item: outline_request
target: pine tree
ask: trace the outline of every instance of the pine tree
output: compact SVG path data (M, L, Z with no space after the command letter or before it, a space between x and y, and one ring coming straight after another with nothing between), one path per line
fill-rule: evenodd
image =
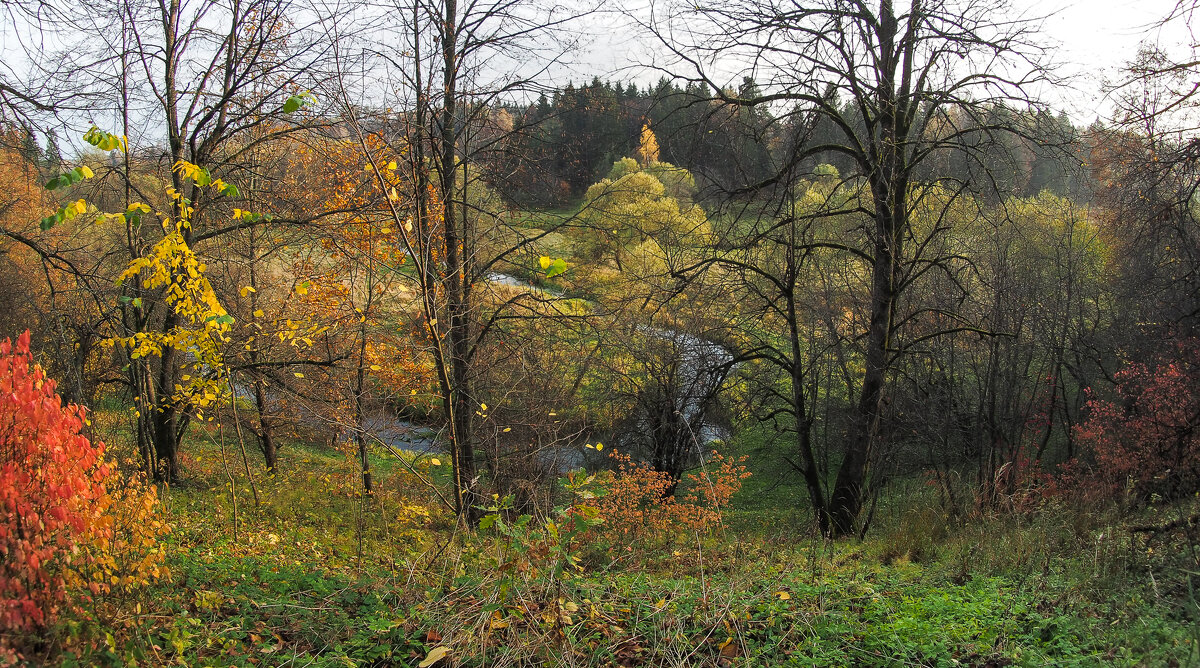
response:
M42 158L42 152L33 134L26 129L22 134L20 150L21 154L29 164L34 165L39 164Z
M47 136L47 145L43 156L45 165L52 170L58 169L61 165L63 161L61 152L58 141L57 134L54 130L50 130Z

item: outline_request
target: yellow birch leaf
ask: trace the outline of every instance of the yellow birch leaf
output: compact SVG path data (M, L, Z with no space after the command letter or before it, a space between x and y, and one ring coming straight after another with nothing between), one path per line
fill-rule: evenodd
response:
M428 668L439 661L452 651L450 648L445 646L438 646L431 650L424 659L418 664L418 668Z

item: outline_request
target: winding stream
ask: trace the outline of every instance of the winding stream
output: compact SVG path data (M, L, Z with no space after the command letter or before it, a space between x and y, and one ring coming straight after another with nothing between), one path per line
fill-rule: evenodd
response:
M677 363L671 372L679 377L671 378L670 387L674 394L664 402L661 396L655 410L672 412L682 418L698 455L702 446L728 438L728 431L708 418L705 403L725 380L728 371L725 367L734 355L717 343L692 334L671 329L641 326L640 332L671 343ZM389 410L380 410L367 417L363 426L366 433L393 448L422 454L444 453L446 449L438 431L400 418ZM656 419L662 421L663 415L652 416L644 404L639 400L636 414L624 421L624 429L617 436L616 446L645 445ZM545 460L563 471L584 466L595 453L582 448L581 444L562 445L555 451L545 453ZM508 274L494 272L487 275L489 283L557 297L566 297L560 293L538 286ZM342 438L353 438L348 434Z
M623 433L618 433L616 445L620 447L639 445L646 446L654 425L664 422L664 411L680 416L699 455L703 446L729 437L727 430L707 417L706 404L724 381L729 370L726 366L733 358L733 354L720 344L686 332L664 328L640 326L641 333L670 342L677 364L667 373L672 376L668 382L673 395L669 397L658 397L652 408L642 401L638 401L637 413L625 421ZM507 274L492 272L486 276L491 283L557 297L565 296Z

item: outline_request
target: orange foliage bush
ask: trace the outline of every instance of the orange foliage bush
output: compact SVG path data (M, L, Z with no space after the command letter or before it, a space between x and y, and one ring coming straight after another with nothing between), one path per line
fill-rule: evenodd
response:
M14 342L0 341L0 568L0 633L30 631L47 625L65 603L69 590L87 590L92 595L126 589L166 575L163 549L156 539L168 529L160 519L154 490L123 482L119 473L103 459L104 444L91 442L82 434L86 414L82 407L64 404L40 366L32 364L28 331Z
M750 474L744 466L745 456L734 460L713 452L707 466L701 472L688 474L682 495L664 496L673 484L668 473L658 471L614 450L610 455L616 470L598 478L601 492L596 500L600 517L605 521L594 529L608 538L625 542L674 535L680 528L703 533L720 523L722 510Z

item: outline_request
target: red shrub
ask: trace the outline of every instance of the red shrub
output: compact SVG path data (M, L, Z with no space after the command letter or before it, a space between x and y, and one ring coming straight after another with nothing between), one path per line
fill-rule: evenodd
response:
M84 424L84 408L72 405L64 406L55 391L55 385L33 361L29 352L29 332L24 333L14 344L7 339L0 343L0 632L32 630L47 623L65 599L64 574L82 542L94 539L97 507L106 505L103 481L109 472L102 460L103 444L93 444L80 433Z
M1200 341L1186 341L1178 344L1170 354L1161 356L1155 362L1131 364L1116 375L1119 401L1109 401L1093 398L1087 404L1088 418L1076 429L1076 436L1090 457L1086 460L1069 463L1060 483L1077 490L1106 495L1128 492L1143 500L1154 493L1168 499L1200 490Z

